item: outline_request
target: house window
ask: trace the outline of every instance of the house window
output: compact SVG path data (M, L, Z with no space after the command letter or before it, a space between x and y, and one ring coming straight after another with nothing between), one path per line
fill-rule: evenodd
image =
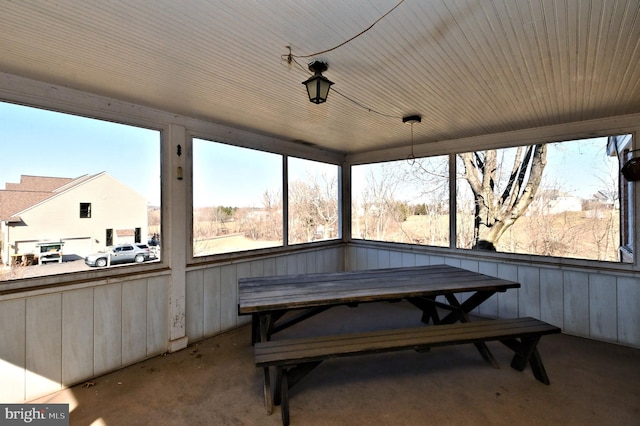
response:
M91 203L80 203L80 218L91 218Z
M134 233L134 242L137 243L141 243L141 230L142 232L141 228L135 228Z
M0 263L9 264L12 252L1 247L16 247L17 253L37 253L39 242L64 241L64 255L67 260L64 271L54 268L42 268L23 274L20 270L0 274L0 281L19 280L26 276L51 275L85 271L84 257L103 251L119 242L112 229L133 229L140 226L140 240L160 231L160 205L161 143L159 131L29 107L0 102L0 140L9 141L12 146L29 146L29 154L25 155L24 150L6 150L2 155L3 164L12 166L0 169L0 217L13 219L0 224ZM89 149L87 143L90 139L92 147L109 147L104 150ZM103 269L99 274L109 274L112 269ZM122 152L127 152L127 159L123 160Z

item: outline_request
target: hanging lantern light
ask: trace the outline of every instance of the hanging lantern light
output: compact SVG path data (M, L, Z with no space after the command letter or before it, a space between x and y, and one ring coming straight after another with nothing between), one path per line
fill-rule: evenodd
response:
M328 69L328 65L324 62L318 61L314 61L309 64L309 69L315 74L303 83L306 87L310 102L317 104L324 103L327 99L330 87L333 83L321 74Z

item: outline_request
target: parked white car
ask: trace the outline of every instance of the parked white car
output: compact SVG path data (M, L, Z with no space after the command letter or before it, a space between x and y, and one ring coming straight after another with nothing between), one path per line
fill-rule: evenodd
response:
M109 264L132 263L141 263L150 259L151 256L149 247L144 244L122 244L115 246L107 252L93 254L85 257L84 261L86 265L90 266L103 267Z

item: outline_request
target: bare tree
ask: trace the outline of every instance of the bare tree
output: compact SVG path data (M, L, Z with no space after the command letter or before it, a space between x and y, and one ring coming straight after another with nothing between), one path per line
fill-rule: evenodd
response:
M469 184L475 200L474 229L474 249L495 249L495 245L506 230L510 228L527 209L540 186L543 171L546 164L546 144L538 144L537 145L523 146L517 148L509 175L503 178L499 172L504 165L502 160L499 165L497 150L489 150L478 152L473 152L458 154L464 166L464 178Z
M290 183L289 194L289 239L293 242L308 242L317 239L328 239L337 235L338 211L337 188L337 177L324 174L313 177L310 173L305 180L298 180Z
M384 240L389 223L393 221L401 222L401 219L397 217L402 215L399 208L399 204L394 197L396 190L401 183L402 179L393 165L387 164L382 164L378 174L371 170L366 178L366 186L362 194L361 205L363 216L363 229L361 229L362 237L368 239Z

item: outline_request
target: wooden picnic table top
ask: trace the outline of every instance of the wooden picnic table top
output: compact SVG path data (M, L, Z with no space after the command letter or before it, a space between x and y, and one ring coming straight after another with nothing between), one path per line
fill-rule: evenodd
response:
M242 278L238 279L239 291L238 314L243 315L322 306L435 296L455 293L484 291L501 292L511 288L520 288L519 283L482 274L443 264L439 265L377 269L358 271L304 274L264 277Z

